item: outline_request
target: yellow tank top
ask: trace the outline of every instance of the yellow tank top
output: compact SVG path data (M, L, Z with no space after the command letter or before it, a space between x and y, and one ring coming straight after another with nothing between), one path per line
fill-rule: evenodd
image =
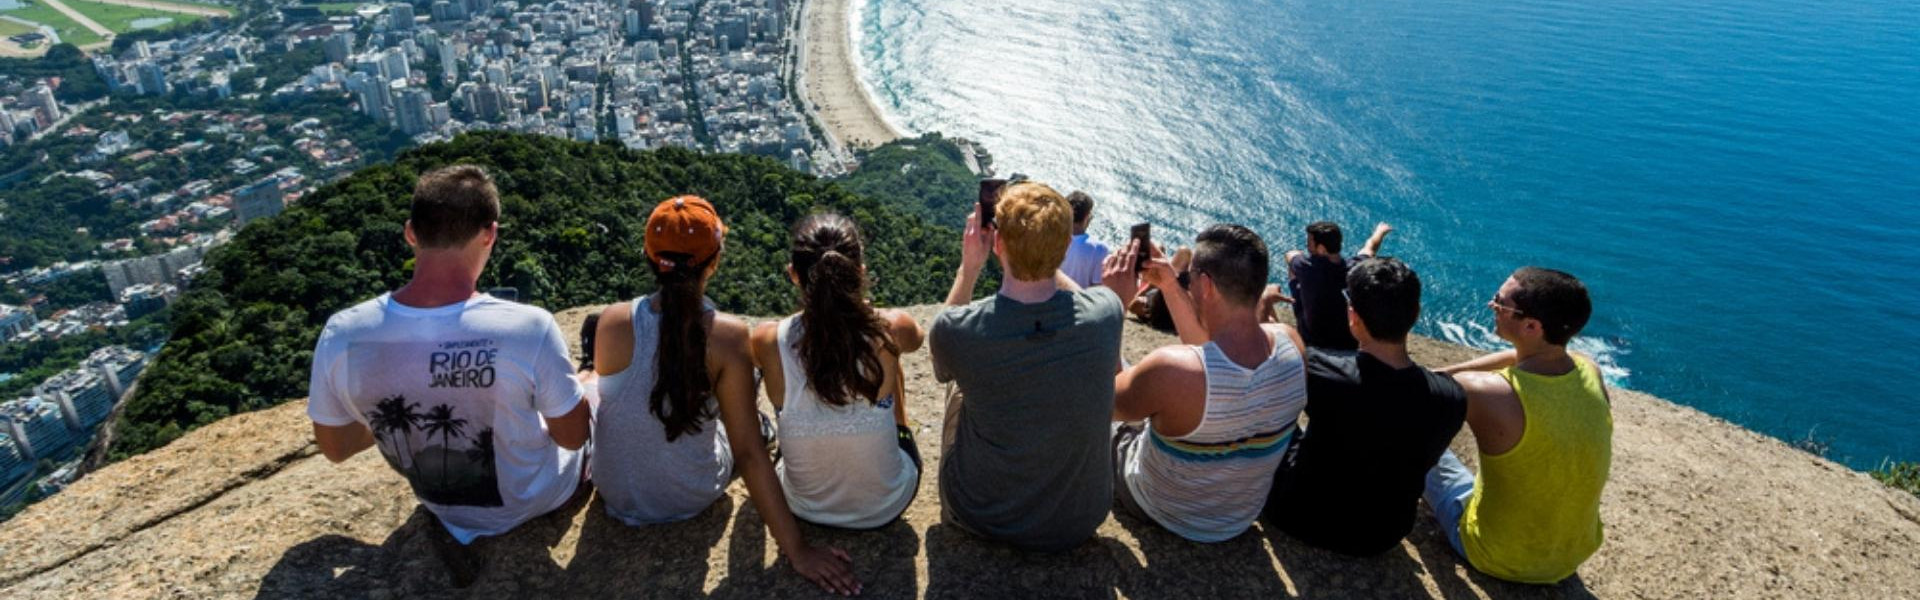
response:
M1575 370L1559 376L1544 376L1509 368L1499 373L1515 390L1526 415L1521 441L1502 455L1480 455L1480 471L1460 525L1461 542L1471 564L1480 571L1507 580L1529 583L1554 583L1569 576L1602 545L1603 529L1599 514L1600 497L1610 471L1612 423L1601 374L1591 362L1577 357Z

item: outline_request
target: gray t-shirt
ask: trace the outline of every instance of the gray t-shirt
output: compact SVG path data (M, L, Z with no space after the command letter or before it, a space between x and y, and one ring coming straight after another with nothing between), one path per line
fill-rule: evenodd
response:
M1026 304L998 295L943 312L934 320L928 340L937 380L956 382L965 396L952 447L941 463L940 484L941 501L960 526L1016 546L1039 550L1064 550L1086 541L1105 519L1112 503L1110 427L1114 396L1113 382L1122 344L1122 308L1118 297L1106 288L1059 293L1044 303Z

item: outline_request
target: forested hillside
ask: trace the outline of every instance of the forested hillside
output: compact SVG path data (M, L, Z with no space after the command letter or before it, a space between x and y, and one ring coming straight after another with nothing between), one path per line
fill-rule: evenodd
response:
M665 198L690 192L712 200L730 227L725 258L708 294L727 311L772 315L794 309L795 293L783 276L787 226L809 212L831 208L854 218L869 233L868 261L875 302L888 305L930 302L943 296L958 265L958 232L762 158L733 155L706 155L678 149L638 152L610 144L586 144L545 137L499 133L478 133L407 151L391 163L369 167L322 188L279 216L249 226L207 258L205 271L173 308L174 333L126 406L117 427L116 458L142 453L223 417L305 396L311 349L328 314L406 282L411 254L400 235L414 181L424 171L455 163L481 164L493 174L502 196L501 240L480 285L518 287L523 301L553 309L632 298L654 287L642 260L641 232L652 205Z

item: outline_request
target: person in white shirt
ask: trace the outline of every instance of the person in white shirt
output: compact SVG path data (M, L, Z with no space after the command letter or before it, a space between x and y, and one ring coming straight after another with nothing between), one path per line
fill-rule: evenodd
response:
M1089 236L1087 230L1091 220L1094 200L1084 192L1076 190L1066 198L1073 211L1073 235L1064 260L1059 269L1084 290L1101 285L1102 264L1111 251L1108 245Z
M582 449L590 437L589 414L560 330L548 311L480 294L476 285L498 237L499 201L490 177L478 167L461 165L428 172L418 181L404 235L416 254L412 280L403 287L332 315L319 338L313 358L308 411L320 451L331 461L338 463L375 446L389 465L407 479L416 496L460 546L447 559L458 588L472 582L476 559L463 548L479 537L498 535L567 503L581 481Z

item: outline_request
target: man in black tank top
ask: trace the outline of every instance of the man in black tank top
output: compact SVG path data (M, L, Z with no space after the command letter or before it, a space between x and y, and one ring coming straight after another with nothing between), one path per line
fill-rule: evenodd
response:
M1413 526L1426 475L1464 423L1466 396L1457 382L1411 362L1405 341L1419 314L1420 281L1413 271L1395 258L1369 258L1356 264L1346 278L1348 328L1359 344L1356 353L1313 349L1308 354L1308 425L1280 467L1264 512L1269 524L1308 544L1353 555L1375 555L1397 546Z

